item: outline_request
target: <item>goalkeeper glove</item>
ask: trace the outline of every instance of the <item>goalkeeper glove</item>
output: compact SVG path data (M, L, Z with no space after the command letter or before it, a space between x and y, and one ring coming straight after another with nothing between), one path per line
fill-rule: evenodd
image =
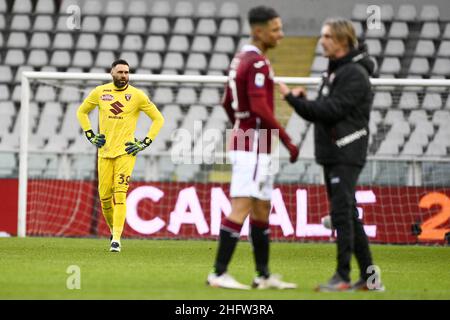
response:
M132 154L134 156L139 152L143 150L149 146L152 142L153 141L149 138L147 136L144 140L140 141L138 141L135 137L135 141L133 142L128 142L124 144L127 146L125 150L128 154Z
M103 134L93 134L95 133L91 130L85 131L85 133L88 140L94 145L98 148L99 148L103 147L106 142L105 135Z

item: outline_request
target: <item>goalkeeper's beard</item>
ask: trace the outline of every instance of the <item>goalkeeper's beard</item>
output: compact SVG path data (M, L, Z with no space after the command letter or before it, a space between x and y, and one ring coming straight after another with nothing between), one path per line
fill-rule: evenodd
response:
M118 88L122 88L126 86L128 83L128 81L127 80L117 79L113 79L113 81L114 85Z

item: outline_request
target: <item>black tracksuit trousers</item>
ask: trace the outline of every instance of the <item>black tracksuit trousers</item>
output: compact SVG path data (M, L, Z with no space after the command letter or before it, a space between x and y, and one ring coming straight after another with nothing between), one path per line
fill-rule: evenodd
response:
M362 168L358 166L350 165L342 165L324 165L324 171L325 181L327 189L328 198L330 202L331 210L330 214L333 227L337 233L337 272L345 281L350 281L350 268L352 253L355 254L360 270L360 277L365 280L371 275L367 273L367 269L372 263L372 259L369 247L368 239L365 233L362 222L358 217L355 195L357 181Z

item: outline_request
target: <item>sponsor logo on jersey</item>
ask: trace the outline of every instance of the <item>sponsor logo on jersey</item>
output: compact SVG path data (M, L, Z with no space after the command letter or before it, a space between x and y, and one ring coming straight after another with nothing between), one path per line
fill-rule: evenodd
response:
M115 102L111 104L112 108L112 109L109 110L115 115L117 115L123 112L122 108L125 107L118 101Z
M114 100L114 96L110 94L104 94L99 98L103 101L110 101Z
M255 86L259 87L263 87L265 82L265 75L262 73L256 73L255 78Z
M131 94L125 94L125 99L128 101L130 101L131 97Z
M109 89L103 89L103 92L110 92L113 90Z
M260 61L256 62L253 64L254 68L258 69L261 68L266 64L265 61Z

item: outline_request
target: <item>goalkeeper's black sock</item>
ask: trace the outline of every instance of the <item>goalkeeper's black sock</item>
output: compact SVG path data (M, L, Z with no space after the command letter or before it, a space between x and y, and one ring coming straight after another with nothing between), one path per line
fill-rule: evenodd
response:
M269 258L269 235L270 231L268 223L254 220L250 219L250 238L253 248L254 257L256 266L256 270L259 277L263 277L268 278L270 275L268 264Z
M220 233L219 240L219 244L214 268L217 275L220 275L226 272L227 268L232 256L239 238L242 225L231 221L225 218L222 223Z

